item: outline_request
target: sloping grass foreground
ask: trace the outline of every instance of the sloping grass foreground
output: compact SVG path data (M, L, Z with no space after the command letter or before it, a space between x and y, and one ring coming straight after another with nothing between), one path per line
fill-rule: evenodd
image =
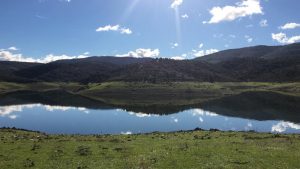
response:
M273 169L278 168L300 168L300 135L284 135L263 133L245 132L196 131L167 133L156 133L136 135L88 135L84 136L76 135L49 135L41 133L8 129L0 129L0 168L7 169L35 168L46 169L53 169L57 168L66 169L96 169L101 168L105 169L112 168L161 168L165 169L170 168L253 168L269 168Z

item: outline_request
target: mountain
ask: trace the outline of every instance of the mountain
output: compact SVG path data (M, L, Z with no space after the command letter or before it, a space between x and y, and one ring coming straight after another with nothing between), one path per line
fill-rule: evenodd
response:
M138 81L157 82L182 81L230 81L234 80L224 74L224 70L217 68L219 67L214 67L210 64L205 62L197 62L189 60L183 60L181 61L169 59L156 59L152 61L139 64L135 64L129 65L120 69L112 74L112 78L110 80Z
M106 80L110 78L111 72L130 64L147 62L153 59L148 58L142 58L120 57L122 58L114 57L90 57L90 58L67 60L61 60L49 63L23 69L15 72L17 76L38 81L48 81L79 82L101 82Z
M211 63L216 64L218 63L230 61L238 59L262 59L271 60L277 58L291 57L295 57L300 56L300 43L296 43L294 44L282 46L262 46L264 45L235 49L231 49L222 51L212 54L197 58L195 60L205 61Z
M258 46L236 49L227 50L216 53L202 57L194 59L196 61L207 62L213 64L221 69L226 70L226 75L235 79L238 81L265 81L270 82L274 81L278 82L295 81L300 81L300 43L296 43L291 45L281 46Z
M274 82L287 82L300 81L300 43L290 44L292 45L280 46L258 46L227 50L190 60L182 60L143 58L121 57L113 57L109 56L103 57L92 57L80 59L66 60L61 60L45 64L33 63L7 62L0 62L0 81L27 82L37 81L58 82L78 82L83 83L113 81L133 81L154 82L187 81L212 82L237 81L251 81Z
M1 61L0 62L0 81L8 81L25 82L30 81L29 79L21 77L16 75L15 72L29 68L40 65L42 64L36 63L19 62Z

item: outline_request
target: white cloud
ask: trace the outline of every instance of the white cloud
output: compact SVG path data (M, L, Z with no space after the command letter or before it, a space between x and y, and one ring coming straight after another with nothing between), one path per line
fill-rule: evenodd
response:
M289 128L293 129L300 130L300 125L289 122L280 122L277 124L272 126L272 132L280 132L278 133L284 132Z
M122 34L132 34L132 32L129 28L121 27L120 25L116 25L112 26L113 25L105 25L107 26L100 27L95 30L98 32L104 32L113 31L118 32Z
M146 49L140 48L138 49L134 50L136 51L131 51L125 54L121 54L115 55L118 57L128 57L143 58L153 58L158 57L160 53L159 49Z
M100 27L96 29L97 32L108 31L118 31L120 27L119 25L112 26L110 25L105 25L107 26Z
M250 122L248 122L247 125L247 127L253 127L253 124Z
M174 0L172 4L171 3L171 8L175 9L176 8L182 4L183 2L183 0Z
M235 4L237 5L233 6L217 7L213 7L210 11L211 16L212 14L212 18L207 22L211 24L215 23L218 23L224 21L232 21L238 18L249 16L251 16L255 14L263 14L262 8L260 4L260 0L244 0L241 2Z
M198 57L200 57L211 54L218 52L220 50L214 49L209 49L205 50L192 50L192 52L193 56Z
M177 43L171 43L171 48L173 48L173 49L178 47L180 45Z
M9 61L26 62L33 62L44 63L48 63L54 61L68 59L77 59L89 57L87 55L83 54L84 55L73 56L69 56L64 54L62 55L55 55L51 54L47 55L43 58L35 59L31 57L22 56L24 55L19 53L14 53L8 50L0 50L0 60Z
M209 49L205 51L206 56L207 55L212 54L220 51L217 49Z
M175 57L171 57L171 59L176 60L184 60L186 58L182 56L173 56Z
M201 49L204 45L203 43L200 43L198 47L199 48Z
M19 106L3 106L1 107L0 108L0 116L3 117L9 117L9 118L13 116L17 116L14 114L13 113L21 112L23 109L23 107ZM16 118L11 118L14 119Z
M81 107L76 108L74 107L56 106L45 105L37 104L27 104L23 105L19 105L3 106L0 107L0 117L7 117L13 119L15 119L20 116L16 115L18 113L22 113L24 109L40 108L44 108L46 110L51 112L54 111L58 110L61 111L76 110L78 111L87 113L87 110L84 108L79 108Z
M289 39L289 36L288 38L286 34L281 32L282 33L278 33L276 34L272 33L272 39L275 40L280 43L285 44L290 44L300 41L300 35L291 37Z
M192 111L192 115L195 116L206 116L215 117L219 115L213 112L207 111L206 111L202 109L193 109Z
M300 24L298 23L288 23L282 26L280 26L280 29L286 30L287 29L294 29L298 27L300 27Z
M149 114L144 113L140 112L138 113L132 112L128 112L129 115L133 115L140 118L151 117L151 115Z
M186 19L190 17L186 14L184 14L180 16L184 19Z
M133 133L130 131L126 131L128 132L121 132L122 135L131 135Z
M32 58L28 57L25 57L21 54L15 54L10 51L6 50L0 50L0 60L9 61L27 62L36 62L36 60Z
M19 116L15 115L10 115L9 118L14 120L15 119Z
M178 118L172 117L172 122L178 123L179 121L179 119Z
M251 43L253 40L253 38L248 35L245 35L245 37L248 43Z
M266 19L262 19L264 20L261 20L259 24L260 24L261 27L267 27L268 25L268 21Z
M9 47L8 50L15 51L19 50L19 49L13 46L11 47Z
M244 128L246 131L251 129L252 127L253 129L253 124L250 122L248 122L246 126Z
M47 63L59 60L75 59L87 58L89 56L83 55L74 56L62 55L56 55L50 54L45 57L46 58L41 59L37 59L37 62L43 63Z
M182 54L182 57L186 58L187 56L187 54Z
M121 28L120 30L121 34L132 34L132 31L128 28Z

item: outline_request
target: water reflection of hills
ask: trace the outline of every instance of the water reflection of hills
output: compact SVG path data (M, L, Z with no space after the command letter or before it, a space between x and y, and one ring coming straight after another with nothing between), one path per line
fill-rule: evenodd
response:
M123 109L134 112L142 112L148 114L157 114L161 115L166 114L171 114L190 109L199 108L213 112L222 115L249 119L262 120L281 120L300 123L300 97L290 96L269 92L248 92L233 96L230 96L212 100L199 99L199 97L195 98L184 98L180 97L176 98L171 98L167 101L159 98L150 100L146 98L139 103L138 101L134 101L128 100L125 95L124 98L102 98L96 100L62 91L33 92L25 91L20 92L16 92L4 95L0 97L0 106L35 104L37 103L54 106L79 107L83 107L89 109Z
M300 123L300 97L284 95L276 93L268 92L248 92L237 95L223 98L218 99L204 103L202 106L203 109L211 111L227 116L239 117L243 118L259 120L280 120L289 121L293 122Z

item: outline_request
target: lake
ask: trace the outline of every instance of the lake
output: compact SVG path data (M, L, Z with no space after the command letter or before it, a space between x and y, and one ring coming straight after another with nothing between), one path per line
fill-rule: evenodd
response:
M161 104L151 105L140 104L126 105L120 105L92 100L85 98L62 93L43 94L28 92L21 92L7 95L0 97L0 127L13 127L44 132L54 134L121 134L146 133L158 131L165 132L183 130L191 130L198 128L207 130L212 129L240 131L245 131L254 130L260 132L289 133L300 133L299 98L264 92L247 93L203 102L184 105Z

